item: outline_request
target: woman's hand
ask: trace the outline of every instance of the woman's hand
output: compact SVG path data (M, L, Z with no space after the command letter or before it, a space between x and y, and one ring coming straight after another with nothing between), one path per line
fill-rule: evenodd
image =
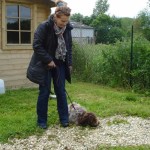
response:
M51 69L56 68L56 66L54 62L55 61L51 61L48 65L48 68Z
M73 66L69 66L70 73L72 73L73 68L71 67Z

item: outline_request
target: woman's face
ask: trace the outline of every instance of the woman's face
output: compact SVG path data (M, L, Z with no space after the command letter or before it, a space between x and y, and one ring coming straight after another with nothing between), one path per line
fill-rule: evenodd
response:
M56 25L60 28L62 28L66 26L69 20L69 16L63 15L59 16L61 17L56 17L58 16L55 17Z

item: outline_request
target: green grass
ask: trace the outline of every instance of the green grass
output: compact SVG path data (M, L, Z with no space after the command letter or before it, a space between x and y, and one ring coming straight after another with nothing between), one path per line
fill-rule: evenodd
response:
M126 91L122 89L115 89L97 85L88 83L79 82L75 82L71 85L67 84L66 88L72 101L78 102L85 107L89 111L95 112L99 117L105 117L117 115L132 116L138 116L144 118L150 117L150 97L145 97L141 95L133 93L130 91ZM9 138L24 138L30 135L36 134L37 135L41 135L44 131L36 127L36 106L38 93L38 89L21 89L17 90L13 90L7 91L5 95L0 95L0 142L7 142ZM48 125L51 126L59 122L58 116L56 108L56 100L50 100L49 103L48 121ZM122 120L116 120L116 123L125 122ZM67 103L70 103L69 99Z
M115 147L103 146L98 147L96 150L149 150L150 148L150 146L148 145L143 145L141 146L134 146L120 147L122 146L118 147Z
M126 120L122 119L115 119L112 121L108 121L107 124L108 126L122 124L129 124Z
M68 92L71 96L73 102L74 101L78 102L82 105L86 107L89 111L93 111L94 112L101 117L106 117L120 114L126 116L130 115L134 116L138 116L144 118L146 118L150 116L150 108L149 110L150 104L150 97L145 97L142 95L137 94L133 93L130 91L126 91L122 89L115 89L97 85L92 84L88 83L74 83L76 84L68 85L67 90L68 88Z

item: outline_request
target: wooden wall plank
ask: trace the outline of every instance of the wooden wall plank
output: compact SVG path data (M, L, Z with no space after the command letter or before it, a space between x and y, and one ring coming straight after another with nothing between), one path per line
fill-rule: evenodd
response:
M6 90L9 89L14 89L23 88L27 87L25 88L32 87L36 87L37 89L38 85L33 83L26 79L21 80L23 79L19 80L15 81L17 80L10 81L6 81L6 83L4 80L4 84L8 86L6 86Z

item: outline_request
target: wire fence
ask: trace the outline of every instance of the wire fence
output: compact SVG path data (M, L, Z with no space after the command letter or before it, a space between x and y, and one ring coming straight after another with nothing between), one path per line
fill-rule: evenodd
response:
M73 41L82 45L89 44L95 44L95 40L94 37L73 37Z
M96 38L94 33L94 29L90 28L85 28L81 27L73 29L72 35L73 39L74 46L73 53L74 73L78 75L75 76L85 81L106 84L113 86L117 86L138 88L142 89L150 87L150 57L149 59L150 52L149 45L150 47L150 42L145 39L146 38L140 37L134 37L134 29L132 25L131 30L131 36L129 36L127 40L121 41L111 44L106 44L96 43Z

